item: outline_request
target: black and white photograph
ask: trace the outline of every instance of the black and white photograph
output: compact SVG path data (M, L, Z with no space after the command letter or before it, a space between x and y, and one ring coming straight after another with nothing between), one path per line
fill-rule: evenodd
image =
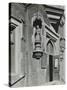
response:
M9 87L24 87L39 86L60 85L64 85L65 83L65 40L66 42L65 35L65 6L63 5L55 5L43 4L25 3L20 3L12 2L10 3L9 4Z

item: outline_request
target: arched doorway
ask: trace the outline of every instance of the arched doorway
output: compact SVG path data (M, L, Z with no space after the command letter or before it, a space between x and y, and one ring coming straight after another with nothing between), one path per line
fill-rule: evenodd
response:
M48 57L49 61L48 59L49 64L48 62L49 68L48 67L49 70L49 74L48 72L49 76L49 80L47 81L53 81L53 55L54 49L53 44L51 40L49 40L47 44L47 49Z

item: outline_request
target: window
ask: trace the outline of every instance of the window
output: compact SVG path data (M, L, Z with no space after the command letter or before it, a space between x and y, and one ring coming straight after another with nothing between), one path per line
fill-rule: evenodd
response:
M47 52L51 54L53 54L53 49L54 51L53 46L53 45L51 41L49 40L47 44Z
M23 51L21 49L22 43L23 29L23 23L18 21L14 18L11 18L9 24L9 32L10 36L9 34L10 38L9 37L10 41L9 39L10 43L9 45L10 49L10 53L9 51L10 55L10 58L9 63L10 63L9 67L10 65L9 69L9 73L10 77L9 76L9 81L12 85L14 83L22 77L24 76L24 64L23 66L24 62L23 55Z

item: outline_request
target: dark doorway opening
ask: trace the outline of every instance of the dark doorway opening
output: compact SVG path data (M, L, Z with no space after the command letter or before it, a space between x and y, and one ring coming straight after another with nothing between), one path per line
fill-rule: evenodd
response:
M49 55L49 81L53 81L53 56L51 55Z

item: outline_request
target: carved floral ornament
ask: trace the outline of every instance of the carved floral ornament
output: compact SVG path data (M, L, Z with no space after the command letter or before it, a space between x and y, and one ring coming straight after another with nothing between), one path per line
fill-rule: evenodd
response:
M60 25L62 28L65 23L65 17L64 12L60 19Z

